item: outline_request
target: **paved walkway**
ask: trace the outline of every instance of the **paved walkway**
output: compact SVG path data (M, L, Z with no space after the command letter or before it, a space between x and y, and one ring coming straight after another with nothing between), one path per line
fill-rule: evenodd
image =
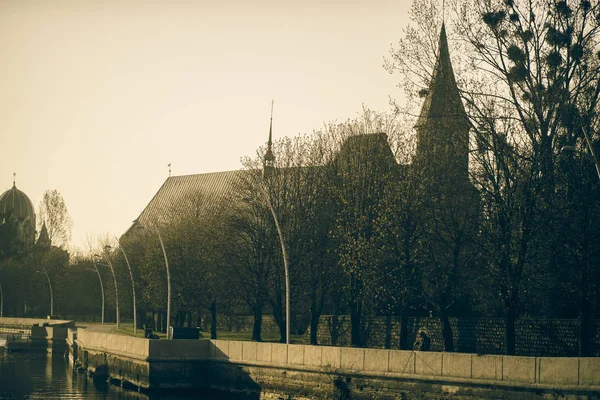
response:
M103 324L95 322L77 322L76 320L76 327L80 328L84 328L95 331L109 333L116 333L118 332L113 332L113 329L116 329L116 324L111 323L107 323Z

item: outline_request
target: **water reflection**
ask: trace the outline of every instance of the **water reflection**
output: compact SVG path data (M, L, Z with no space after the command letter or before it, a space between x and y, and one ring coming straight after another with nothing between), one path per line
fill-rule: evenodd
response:
M53 378L52 369L53 356L50 354L46 354L46 359L45 382L48 384L52 382L52 376Z
M67 359L60 354L48 355L43 352L34 353L30 352L6 352L0 348L0 399L4 400L21 399L110 399L162 400L197 399L211 400L215 399L238 400L256 399L257 395L221 393L210 393L195 391L181 391L141 393L110 384L105 381L93 380L85 374L77 373L69 364Z

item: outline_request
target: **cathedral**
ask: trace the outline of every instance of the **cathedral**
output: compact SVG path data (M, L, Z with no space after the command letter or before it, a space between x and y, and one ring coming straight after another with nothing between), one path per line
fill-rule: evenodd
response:
M50 248L50 240L45 222L43 223L36 243L36 217L33 204L28 196L16 187L16 183L13 179L13 187L0 195L0 224L8 222L14 223L16 227L16 238L27 245L37 244L44 248Z
M430 84L415 126L417 133L417 153L414 159L415 163L426 169L433 182L451 182L461 190L474 190L468 179L468 151L470 123L465 112L455 78L451 62L445 28L443 24L440 33L437 57ZM155 222L168 223L168 217L164 211L184 206L185 200L200 195L210 199L209 203L215 204L225 200L228 192L232 188L240 174L246 172L239 170L168 177L155 195L130 227L126 234L138 225L145 226ZM383 158L394 158L384 134L365 134L350 137L342 145L337 159L344 159L344 153L351 152L367 153L373 151L383 152ZM274 157L271 148L271 131L268 140L264 163L265 167L273 164Z

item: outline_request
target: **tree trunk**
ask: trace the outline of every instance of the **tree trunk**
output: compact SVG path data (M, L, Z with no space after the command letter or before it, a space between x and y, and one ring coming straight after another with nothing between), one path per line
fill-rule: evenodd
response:
M384 345L385 349L389 349L391 348L392 328L392 317L388 315L385 319L385 336Z
M450 325L448 316L445 311L445 307L440 307L441 310L440 315L440 321L442 325L442 331L444 347L444 351L449 352L453 352L455 351L454 347L452 329Z
M318 339L319 321L324 307L326 296L326 288L324 288L325 284L320 279L320 295L319 297L316 285L313 279L313 282L311 292L310 319L310 345L318 345Z
M408 312L407 307L403 307L400 316L401 316L400 323L400 327L399 348L402 350L408 350L412 348L408 343Z
M159 332L163 332L161 315L160 311L158 312L156 312L154 316L155 324L155 330Z
M352 301L350 304L350 312L351 334L351 345L354 346L359 347L362 345L361 338L361 317L360 306L357 301Z
M360 297L360 287L362 282L353 275L351 277L350 287L351 286L350 293L351 291L349 304L350 312L351 334L351 345L358 347L362 346L361 327L362 301Z
M254 319L253 324L252 341L261 342L262 342L261 334L262 316L262 305L256 305L254 306L253 307L253 317Z
M318 326L320 315L317 311L317 307L314 299L311 299L310 314L310 345L318 345Z
M505 355L515 355L515 328L516 314L513 310L509 310L507 313L505 332Z
M286 335L285 306L283 303L283 298L281 295L281 290L277 290L275 297L270 300L273 315L272 315L277 325L279 330L280 336L279 343L286 343Z
M585 357L589 356L589 342L588 338L590 315L590 301L589 297L584 295L580 303L580 313L579 336L579 350L578 348L579 357Z
M212 301L210 306L211 318L211 339L217 339L217 314L216 301Z
M273 318L278 328L280 335L279 343L286 343L286 324L285 317L281 311L281 308L279 304L275 302L271 302L273 313Z

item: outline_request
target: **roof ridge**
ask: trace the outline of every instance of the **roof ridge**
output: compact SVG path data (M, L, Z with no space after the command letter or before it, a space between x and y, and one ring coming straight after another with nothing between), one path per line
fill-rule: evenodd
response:
M232 173L244 170L242 169L238 169L236 170L220 171L206 172L193 174L177 175L171 176L167 178L167 180L175 178L180 178L194 176L216 174Z

